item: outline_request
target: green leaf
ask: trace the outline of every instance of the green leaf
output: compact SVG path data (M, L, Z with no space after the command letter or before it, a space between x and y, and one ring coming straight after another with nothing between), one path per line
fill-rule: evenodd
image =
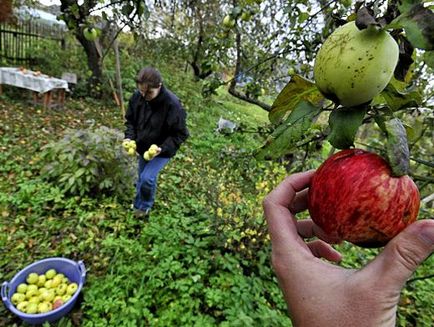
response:
M411 124L408 123L404 125L407 134L407 138L410 143L413 143L420 139L420 138L423 134L424 128L424 123L422 118L417 116Z
M319 108L306 101L300 101L283 123L278 126L275 130L268 138L264 146L257 152L256 157L257 159L272 158L278 158L291 151L297 144L301 140L306 136L306 132L312 124L315 116L319 114L320 110Z
M393 20L386 28L396 28L394 29L404 28L406 36L413 46L421 49L430 50L434 50L434 12L426 7L419 1L411 6L410 6L414 1L404 1L404 4L400 6L402 14Z
M294 108L298 106L301 100L307 101L314 105L319 107L325 99L313 82L303 78L298 75L294 75L291 80L283 89L279 94L273 104L269 114L269 118L272 123L277 125L286 119Z
M397 118L394 118L385 122L385 126L387 135L387 142L386 146L387 150L387 157L392 170L393 176L401 176L409 174L409 157L410 157L407 139L406 131L401 121Z
M298 17L298 23L300 23L300 24L305 22L310 16L309 13L305 12L301 12Z
M372 104L386 104L393 111L397 111L406 108L411 107L415 107L419 106L422 101L422 96L417 89L412 89L408 90L406 89L408 85L407 83L399 81L393 78L390 82L386 87L374 100Z
M434 51L426 51L423 56L423 59L425 62L430 68L434 69Z
M328 140L335 148L342 149L348 148L354 145L354 140L358 129L362 123L366 112L366 107L361 108L342 108L335 110L333 110L329 117L329 124L331 131L328 137Z

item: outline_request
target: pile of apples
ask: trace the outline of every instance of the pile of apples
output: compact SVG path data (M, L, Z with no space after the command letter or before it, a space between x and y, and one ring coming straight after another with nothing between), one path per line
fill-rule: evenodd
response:
M143 157L146 161L150 161L151 160L157 155L158 151L162 151L161 150L157 145L153 144L152 144L148 150L148 151L145 152Z
M133 156L136 154L136 141L127 139L123 141L123 144L122 144L125 150L126 152L127 150L128 155Z
M22 283L17 286L16 292L12 295L11 300L18 310L24 313L31 314L36 314L47 313L60 307L71 299L72 295L77 291L78 287L77 283L73 282L71 283L67 277L63 274L57 273L55 269L49 269L43 274L31 273L27 276L26 281L28 283Z

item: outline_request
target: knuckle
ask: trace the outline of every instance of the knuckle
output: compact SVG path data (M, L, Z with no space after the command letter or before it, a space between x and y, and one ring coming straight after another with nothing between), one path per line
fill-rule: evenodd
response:
M423 260L422 256L416 247L412 244L403 244L396 242L392 246L392 250L394 251L397 262L399 264L409 271L413 271L419 264Z
M264 209L267 208L269 208L272 204L272 200L270 196L271 195L267 195L267 197L266 195L262 201L262 205Z

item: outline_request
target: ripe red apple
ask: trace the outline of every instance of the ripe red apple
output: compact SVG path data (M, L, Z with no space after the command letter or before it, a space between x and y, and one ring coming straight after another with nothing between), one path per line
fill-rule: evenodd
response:
M418 188L409 176L393 177L388 163L379 155L358 149L348 149L339 152L327 159L318 169L312 179L308 196L308 209L313 221L329 235L342 239L363 247L378 247L383 246L392 238L407 226L416 220L419 210L420 200Z
M65 302L61 299L56 299L58 300L54 301L53 306L53 310L59 308L57 307L61 307L64 303Z

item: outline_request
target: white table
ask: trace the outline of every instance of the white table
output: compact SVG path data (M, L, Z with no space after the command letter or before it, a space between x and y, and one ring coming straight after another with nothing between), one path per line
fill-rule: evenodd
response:
M6 67L0 67L0 95L2 91L1 86L3 84L10 85L31 90L33 93L33 99L34 103L38 103L38 94L42 94L43 99L42 101L45 108L50 107L53 105L57 105L63 108L65 97L65 90L68 90L68 82L65 80L51 77L40 72L31 71L24 68ZM55 103L52 103L54 93L57 95Z

